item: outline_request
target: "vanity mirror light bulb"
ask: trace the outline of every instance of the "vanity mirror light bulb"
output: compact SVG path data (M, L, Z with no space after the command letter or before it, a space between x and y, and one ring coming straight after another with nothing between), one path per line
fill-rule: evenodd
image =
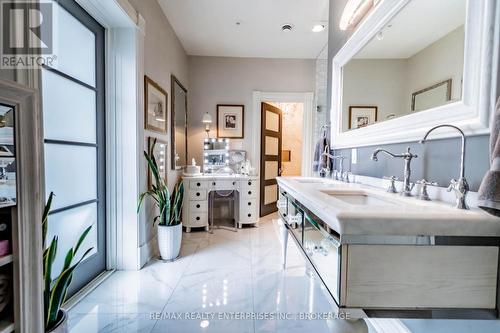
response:
M164 155L164 151L160 151L160 155Z
M206 159L205 158L204 163L208 163L208 159Z
M218 142L223 142L223 139L220 139L219 137Z
M229 155L229 153L226 153L225 156L228 157Z
M213 137L211 141L213 142L216 142L216 139L214 138Z
M226 158L225 163L229 163L229 160L227 159Z
M204 153L204 156L208 156L208 153Z

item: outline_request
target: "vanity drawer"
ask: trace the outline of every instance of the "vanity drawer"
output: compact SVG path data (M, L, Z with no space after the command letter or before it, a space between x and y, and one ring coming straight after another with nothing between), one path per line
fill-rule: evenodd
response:
M189 206L191 215L192 214L195 214L208 211L208 202L206 201L192 201Z
M189 199L192 200L196 201L201 200L207 200L207 191L205 190L193 190L189 192Z
M242 207L240 210L240 222L252 222L258 220L258 211L256 205L252 202L252 206Z
M240 193L242 198L255 198L258 196L259 190L259 183L255 181L244 181L241 186ZM250 184L252 185L247 185Z
M207 189L208 185L208 181L192 180L190 182L190 189L194 190L203 189Z
M218 190L236 190L238 187L238 182L235 180L213 180L209 182L209 186L211 189Z
M250 180L241 181L243 190L244 189L250 189L256 187L258 188L259 183L258 180L254 179L248 179Z
M192 226L204 226L208 224L208 213L206 212L201 212L197 213L191 213L190 215L190 219L189 224Z

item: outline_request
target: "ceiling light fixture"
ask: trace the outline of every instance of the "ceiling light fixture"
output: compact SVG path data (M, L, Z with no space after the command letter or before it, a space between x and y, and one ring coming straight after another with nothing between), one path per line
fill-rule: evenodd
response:
M293 30L293 25L288 23L286 23L281 26L281 30L285 32L289 32Z
M312 31L313 32L320 32L324 31L326 27L325 26L324 24L317 24L313 26Z

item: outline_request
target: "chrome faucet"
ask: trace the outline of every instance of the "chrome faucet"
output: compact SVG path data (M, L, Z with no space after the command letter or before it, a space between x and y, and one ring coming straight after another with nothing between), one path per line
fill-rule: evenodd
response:
M334 155L330 154L325 148L325 150L322 155L322 156L326 156L328 159L327 163L330 165L330 160L335 160L335 159L339 161L339 170L334 170L332 176L335 180L346 181L344 180L348 181L349 180L348 176L350 176L346 173L344 173L343 166L343 162L345 158L344 156L340 155Z
M412 196L411 192L414 186L415 185L410 183L411 171L411 160L418 157L417 155L410 152L410 147L407 147L407 152L400 154L394 154L384 149L376 149L373 153L371 157L372 161L378 161L377 155L382 152L392 157L397 158L401 158L404 160L405 164L404 163L403 188L401 194L405 196Z
M460 177L458 180L452 179L448 188L447 189L448 192L454 191L456 197L456 201L455 208L462 209L469 209L466 202L466 196L469 190L469 186L467 181L464 175L465 173L465 166L464 162L466 149L465 151L466 138L465 135L461 129L453 125L443 124L445 125L439 125L432 128L426 133L424 137L420 142L421 144L425 143L429 134L436 129L446 127L454 129L460 133L462 141L461 144L461 156L460 173Z

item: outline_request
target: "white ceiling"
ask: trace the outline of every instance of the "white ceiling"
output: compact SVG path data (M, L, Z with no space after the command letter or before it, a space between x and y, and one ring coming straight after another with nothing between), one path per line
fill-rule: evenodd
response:
M292 58L316 58L327 42L328 34L327 30L316 34L311 31L313 25L317 23L327 24L328 18L328 0L158 0L176 34L189 55L243 57ZM281 32L281 25L285 23L291 23L295 28L290 32ZM235 22L242 22L238 26Z
M354 58L374 59L379 58L409 58L434 42L438 40L465 23L466 5L466 0L414 0L409 3L400 13L398 13L390 23L391 27L387 27L382 30L383 36L382 41L375 38L362 49Z

